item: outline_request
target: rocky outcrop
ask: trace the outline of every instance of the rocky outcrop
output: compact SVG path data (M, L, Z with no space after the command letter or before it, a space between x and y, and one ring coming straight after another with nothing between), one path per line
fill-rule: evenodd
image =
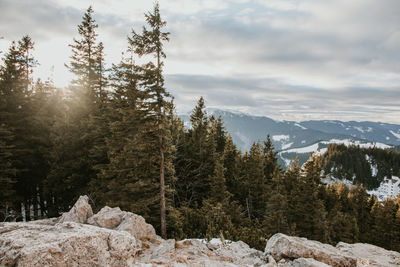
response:
M143 250L138 260L144 265L141 266L153 266L150 264L158 264L155 266L266 266L267 261L263 259L263 252L251 248L243 242L230 242L232 241L222 242L218 239L214 239L209 242L197 239L191 239L180 241L171 240L163 240L159 243L149 244L147 248Z
M106 206L96 214L89 218L87 223L96 226L104 228L112 229L120 231L125 231L129 233L136 238L139 239L144 237L157 238L155 230L153 226L146 223L144 217L131 213L132 212L121 211L119 207L113 208Z
M304 238L288 236L283 234L276 234L268 240L265 250L265 256L271 255L277 263L277 266L316 266L353 267L376 266L400 266L400 253L386 250L382 248L368 244L363 244L359 243L355 244L338 243L336 247L316 241L308 240Z
M379 247L373 245L360 243L353 244L349 244L340 242L335 246L338 250L345 254L350 255L358 259L359 266L363 265L364 266L400 266L400 253L393 251L389 251Z
M347 267L356 266L357 262L357 258L346 255L342 253L334 247L330 245L297 237L288 236L283 234L276 234L268 240L264 253L272 255L277 262L283 258L295 259L300 258L312 258L316 260L335 267Z
M144 266L247 266L280 267L306 267L351 266L357 267L370 266L400 266L400 253L383 249L369 244L353 244L339 243L336 247L307 239L279 234L272 236L268 241L264 252L253 249L243 242L222 241L218 239L208 241L200 239L191 239L176 241L172 239L164 240L156 235L154 228L145 222L144 218L138 215L115 208L105 207L94 216L86 196L80 198L70 211L64 214L59 218L48 219L25 223L0 223L0 266Z
M60 223L65 222L67 222L86 223L88 219L89 218L94 215L91 207L87 200L89 200L87 196L80 196L79 198L70 211L62 214L59 221Z
M136 253L141 250L141 243L128 233L110 230L72 222L65 222L54 225L50 225L30 223L5 223L0 227L1 231L0 242L0 265L11 266L122 266L131 266L134 262Z

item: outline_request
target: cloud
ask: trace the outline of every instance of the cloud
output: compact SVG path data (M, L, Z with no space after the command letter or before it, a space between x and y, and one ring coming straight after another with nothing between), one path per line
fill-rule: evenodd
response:
M15 1L11 0L2 0L0 3L0 32L7 40L15 40L19 39L24 35L28 34L36 40L48 40L61 35L72 35L75 29L71 26L82 17L82 13L78 10L74 8L62 8L51 1L41 0L30 1L26 0Z
M353 0L267 0L160 0L161 14L167 21L167 31L171 32L171 40L165 47L167 56L165 70L167 84L176 97L179 109L191 109L200 95L204 95L210 105L238 109L260 115L270 115L276 118L290 119L316 117L362 119L366 118L386 120L400 123L399 105L395 101L400 90L400 27L400 0ZM143 13L152 9L153 1L72 0L68 1L56 0L2 0L0 4L0 35L9 40L18 39L28 32L36 42L38 58L44 69L49 69L53 61L59 61L57 77L67 80L62 64L67 61L70 50L67 46L77 34L76 29L86 8L92 4L95 11L94 17L99 25L99 39L104 42L108 65L117 62L126 45L126 37L132 29L139 30L144 23Z
M166 84L169 90L177 97L176 102L180 108L180 112L186 112L193 108L197 100L201 96L205 97L207 105L211 107L225 108L230 109L234 108L241 111L259 115L268 115L276 119L289 119L293 120L314 119L327 119L331 118L346 120L382 120L383 115L388 121L395 122L400 114L400 104L395 101L398 95L398 88L370 88L366 87L329 89L290 85L279 79L236 77L219 77L203 75L167 75ZM186 104L191 100L190 106Z

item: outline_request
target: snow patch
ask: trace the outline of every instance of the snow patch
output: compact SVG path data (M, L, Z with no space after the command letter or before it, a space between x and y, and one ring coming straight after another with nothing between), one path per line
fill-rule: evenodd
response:
M353 128L363 133L364 133L364 131L362 127L354 126L353 127Z
M306 130L307 128L303 126L298 123L295 123L294 125L301 128L301 129Z
M332 139L328 141L322 141L305 147L295 148L283 151L283 152L288 153L304 153L317 152L319 148L319 144L329 145L330 144L343 144L346 146L358 146L362 148L375 148L373 147L384 149L391 148L391 146L382 143L376 142L371 143L371 142L362 143L362 142L357 140L343 139L344 140L336 139ZM327 149L323 148L319 150L321 154L325 153Z
M346 146L359 146L362 148L375 148L373 147L384 149L391 148L391 146L378 142L368 142L362 143L362 142L357 140L343 139L344 140L336 139L332 139L328 141L323 141L320 143L327 144L343 144Z
M400 134L395 132L391 130L390 129L390 133L398 139L400 140Z
M278 141L276 142L284 140L287 140L291 137L288 135L276 135L272 136L273 141Z
M291 153L305 153L314 152L318 150L319 144L320 143L315 143L315 144L305 147L299 148L295 148L288 150L287 150L284 152Z
M395 198L399 195L400 191L400 178L396 176L392 176L392 180L385 177L378 188L374 190L367 190L367 194L374 195L379 199L377 200L382 201L389 198Z
M285 158L281 157L284 162L285 162L285 166L288 167L289 167L292 161L292 160Z
M290 148L293 144L293 142L287 144L283 144L281 148L284 150Z

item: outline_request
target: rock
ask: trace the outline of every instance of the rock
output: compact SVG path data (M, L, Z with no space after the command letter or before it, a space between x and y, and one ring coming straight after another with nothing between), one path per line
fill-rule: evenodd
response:
M69 212L63 213L59 221L60 223L67 222L86 223L88 218L89 218L94 215L93 214L92 208L88 202L88 197L86 196L80 196L76 203L74 205Z
M367 244L354 244L338 243L336 247L307 239L279 234L272 236L268 241L264 253L251 248L242 241L233 242L228 240L223 242L217 238L207 241L203 239L188 239L177 242L173 239L165 240L156 235L154 228L141 216L115 208L105 207L94 216L88 201L88 197L84 196L79 198L72 209L59 218L47 219L25 223L0 223L0 266L141 266L145 267L152 266L216 266L303 267L350 266L356 267L373 266L400 266L400 253Z
M126 231L128 232L137 239L140 239L145 237L156 238L157 238L155 230L153 226L149 224L146 223L144 218L141 216L134 214L130 212L124 212L124 215L121 222L115 229L121 231Z
M44 225L55 225L59 220L59 218L51 218L47 219L43 219L32 221L29 223Z
M266 259L268 263L266 266L267 267L273 267L277 266L277 264L274 258L270 255L269 254L266 258Z
M308 258L298 258L293 261L291 265L294 267L328 267L331 265L328 265L319 261L314 260L316 259Z
M353 256L343 253L336 248L330 245L321 243L317 241L308 240L304 238L294 237L281 234L276 234L268 240L265 250L266 255L272 255L276 261L278 261L284 258L294 259L301 258L311 258L329 265L336 267L357 266L357 258Z
M160 258L161 257L170 258L173 252L174 254L175 250L175 239L167 239L169 240L164 240L157 246L152 250L151 258L154 259Z
M274 265L267 265L265 261L262 258L262 252L251 248L248 245L241 241L235 242L228 241L224 244L216 239L213 239L212 246L210 246L210 243L200 239L189 239L177 242L171 239L171 240L163 240L159 246L152 246L142 251L137 260L139 262L150 264L158 263L167 266L256 266L265 267ZM213 246L221 244L219 248Z
M11 266L116 266L133 266L135 256L140 249L140 243L134 237L127 233L71 222L67 222L54 225L49 225L30 223L7 223L0 227L0 265Z
M231 259L232 263L236 264L240 266L260 266L267 263L263 259L263 253L255 249L250 248L247 244L241 241L235 242L226 242L225 245L221 246L219 249L215 250L215 253L218 257L226 259Z
M111 208L107 206L104 206L99 212L88 219L87 223L93 225L105 228L112 229L118 226L121 222L124 215L124 214L123 210L122 212L119 207L113 208Z
M389 251L379 247L373 245L360 243L353 244L349 244L340 242L335 247L343 253L354 257L358 259L357 266L383 266L381 267L388 266L386 267L393 266L400 266L400 253L393 251Z

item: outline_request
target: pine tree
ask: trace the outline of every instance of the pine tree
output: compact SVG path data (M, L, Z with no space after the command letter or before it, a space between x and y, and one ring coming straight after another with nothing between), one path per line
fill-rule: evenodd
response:
M368 195L364 186L359 185L351 187L349 194L349 200L353 206L353 211L356 218L359 231L358 236L360 242L367 243L367 236L370 232L370 225L371 227L370 219L371 221L370 214L370 210L368 207Z
M236 147L233 142L231 135L227 134L224 151L223 157L224 163L227 189L233 196L235 200L239 201L240 199L242 189L240 177L240 164L241 156L239 151L237 151Z
M216 158L214 171L210 178L211 185L210 192L211 195L210 198L211 203L224 203L228 201L231 196L231 195L228 191L226 186L225 171L222 160L222 156Z
M158 144L158 156L154 155L154 160L158 161L160 192L160 211L161 235L166 238L166 210L165 187L166 165L169 165L172 158L166 158L171 149L171 146L167 123L166 112L173 103L167 100L170 96L164 87L163 68L164 63L163 60L166 56L163 50L163 46L164 42L169 41L168 32L163 32L162 29L167 23L161 19L158 2L156 3L152 12L145 14L146 21L150 29L143 27L142 33L138 34L133 31L130 40L131 44L135 47L135 52L140 56L152 56L155 60L155 64L151 61L142 66L143 76L142 86L147 94L146 104L148 109L151 111L147 117L147 124L150 126L149 131L149 136L154 136L157 140Z
M209 136L210 127L208 118L205 110L204 99L201 97L198 102L191 115L191 122L192 126L189 130L186 136L186 141L182 148L182 150L177 169L177 176L178 180L177 189L183 204L192 207L201 207L203 199L207 199L209 197L210 189L210 181L209 179L213 172L213 162L215 154L215 140Z
M280 167L277 161L277 152L274 151L274 147L269 135L267 135L267 139L264 142L263 152L265 160L264 161L264 174L267 181L268 183L272 180L274 172L278 171L279 170L280 172Z
M321 171L318 158L311 156L309 160L305 164L297 180L297 185L291 193L290 214L290 222L293 228L295 224L295 231L296 235L302 236L325 242L327 241L327 235L326 212L323 201L319 196L320 186L319 187L320 171Z
M14 167L13 169L12 158L12 145L8 145L12 142L13 137L12 133L7 129L5 123L0 126L0 221L6 221L9 217L13 217L13 211L12 209L13 199L15 196L15 191L13 187L15 183L15 176L16 172Z
M32 200L35 196L35 192L40 178L37 174L38 163L38 159L35 155L35 139L33 126L32 109L32 92L29 86L30 80L29 75L36 63L30 53L33 48L33 43L29 37L25 36L17 45L14 41L3 59L4 65L1 70L0 77L0 83L2 99L2 106L0 111L2 118L2 128L13 137L4 139L4 146L11 149L11 167L15 172L15 182L14 187L16 194L14 197L14 211L24 209L23 219L30 220L30 209Z
M329 230L328 242L335 244L340 241L348 242L349 243L353 243L358 241L359 231L357 222L357 218L355 217L353 208L350 206L349 199L349 190L345 184L342 183L338 185L329 185L323 192L322 196L325 206L327 213L328 226Z
M33 68L37 66L38 62L33 58L31 53L34 48L34 43L31 38L27 35L26 34L18 43L20 52L23 56L24 71L26 76L25 78L26 86L26 90L29 90L32 83L31 75L33 71Z
M81 38L82 39L73 39L73 44L69 45L72 49L71 63L65 66L74 74L76 78L72 82L73 85L78 87L74 90L82 90L82 94L81 97L85 97L85 100L90 102L84 104L87 104L94 101L96 91L95 87L97 78L96 71L99 65L98 58L101 57L97 52L102 51L102 47L99 49L96 41L97 35L96 30L98 26L93 18L93 10L90 5L83 17L80 25L78 25L78 32Z
M61 115L57 123L52 127L53 145L51 169L46 181L47 195L52 196L50 203L52 212L57 213L61 210L65 210L69 208L80 194L88 194L88 183L95 178L98 172L98 167L107 163L105 137L108 133L108 119L106 114L107 106L107 97L105 91L106 82L104 76L104 57L102 44L97 44L97 35L96 30L98 26L93 18L93 8L89 7L83 17L81 23L78 27L79 39L73 39L71 60L67 67L75 76L69 89L70 94L66 96L60 108L62 108ZM69 189L64 192L63 187Z
M51 129L57 118L57 106L61 98L58 94L51 80L44 81L38 80L32 87L32 92L30 104L31 117L30 118L31 129L30 134L32 138L30 142L33 152L33 156L30 161L33 166L31 176L31 180L36 182L32 190L32 202L33 212L35 219L43 217L48 214L47 213L45 204L49 202L46 198L44 192L45 191L44 182L50 170L49 162L51 161L50 154L52 149L50 141L51 139Z
M242 178L244 183L244 189L246 193L245 202L241 204L246 208L246 212L249 218L253 219L257 217L260 221L264 217L266 208L265 206L268 198L267 191L267 184L264 173L264 158L262 149L261 145L254 143L251 148L248 154L246 153L243 158Z
M133 46L128 47L128 56L124 56L120 63L112 67L112 74L110 79L112 87L115 88L111 102L111 108L116 111L110 114L112 116L110 126L111 135L106 140L109 162L103 165L99 166L100 171L96 179L92 180L91 186L94 190L96 202L101 205L118 206L124 209L133 211L146 217L150 216L147 201L149 200L142 196L154 189L149 182L146 187L142 186L145 180L149 180L145 171L146 167L144 145L142 132L144 119L147 113L143 106L143 92L139 91L140 73L140 68L134 63Z
M270 236L276 233L280 233L289 234L289 227L288 222L286 216L288 204L286 197L282 194L278 192L274 192L270 197L266 205L266 210L263 222L263 227L265 232Z
M396 221L396 215L399 208L396 204L392 199L388 199L382 203L376 202L372 208L371 213L372 218L371 235L371 243L376 245L390 250L397 246L396 241L398 235Z

